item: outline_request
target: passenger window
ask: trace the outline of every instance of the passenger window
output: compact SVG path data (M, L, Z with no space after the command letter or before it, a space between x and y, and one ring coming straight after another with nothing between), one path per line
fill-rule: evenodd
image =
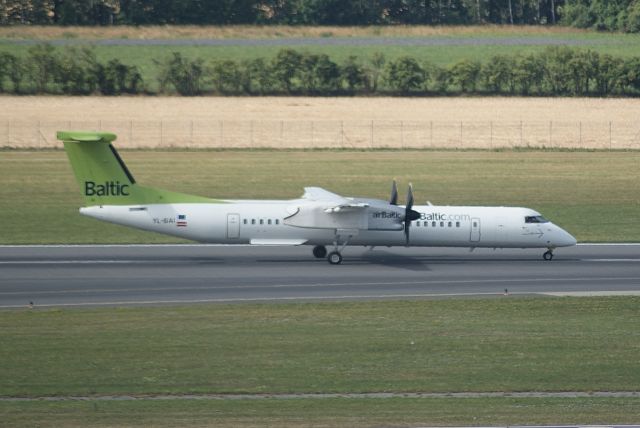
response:
M436 223L434 220L432 223L432 227L436 227Z
M440 222L440 227L444 227L444 222Z
M272 220L270 219L268 219L268 225L271 225L272 224Z
M448 227L452 227L452 222L448 222Z
M279 219L276 219L275 222L276 225L279 225Z
M456 227L459 228L460 226L460 222L458 222L460 221L456 222Z
M254 219L252 219L251 222L252 225L255 225L256 224L256 220Z
M243 219L243 224L247 225L246 224L248 223L247 219Z
M259 223L260 221L260 225L263 225L264 224L264 220L262 219L260 219Z
M474 221L473 223L473 227L476 228L477 226L477 222Z

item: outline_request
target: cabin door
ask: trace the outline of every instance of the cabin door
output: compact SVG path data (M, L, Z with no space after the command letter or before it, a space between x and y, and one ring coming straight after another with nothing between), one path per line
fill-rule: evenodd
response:
M227 239L235 239L239 238L240 234L240 214L227 214Z

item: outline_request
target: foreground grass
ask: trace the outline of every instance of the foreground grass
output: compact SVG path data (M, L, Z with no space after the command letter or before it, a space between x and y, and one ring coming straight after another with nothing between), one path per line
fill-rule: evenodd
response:
M422 204L427 200L440 205L486 205L525 206L535 208L583 241L640 242L640 225L637 221L640 204L640 152L450 151L330 151L264 151L191 152L187 151L125 151L122 155L139 183L189 193L229 199L256 198L286 199L300 197L303 186L320 186L344 195L377 197L387 200L391 179L397 178L402 189L411 181L414 185L417 203ZM4 225L0 244L67 243L144 243L181 242L163 236L102 223L80 216L76 210L83 204L79 189L63 151L0 151L0 222Z
M0 396L226 393L456 392L521 391L636 391L640 382L640 320L638 313L639 297L612 298L523 298L398 302L262 305L232 305L84 310L36 310L0 312Z
M635 424L640 410L640 399L518 399L508 398L486 399L401 399L330 399L312 400L302 399L286 400L160 401L126 402L58 402L0 403L0 412L3 418L2 426L9 427L30 425L75 427L98 426L161 426L262 427L316 427L427 426L550 425L607 424Z
M0 312L0 396L91 395L120 394L128 395L210 393L392 392L531 391L636 391L640 382L640 322L637 297L608 298L520 298L390 302L259 305L217 305L147 308L107 308L95 310L32 310ZM639 398L504 398L355 398L231 400L49 401L18 402L0 401L3 426L150 426L357 426L561 424L617 424L637 422L640 406Z

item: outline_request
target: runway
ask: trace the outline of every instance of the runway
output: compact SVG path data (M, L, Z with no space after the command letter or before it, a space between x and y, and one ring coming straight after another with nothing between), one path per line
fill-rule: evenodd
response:
M35 307L74 307L242 302L285 302L292 301L444 298L483 296L526 295L593 295L640 294L640 244L613 245L586 245L556 250L554 261L542 261L542 250L501 250L479 249L471 252L467 249L409 248L378 248L371 250L355 247L345 249L343 265L334 266L312 257L310 247L268 247L189 245L143 246L0 246L0 309L25 308L32 301Z

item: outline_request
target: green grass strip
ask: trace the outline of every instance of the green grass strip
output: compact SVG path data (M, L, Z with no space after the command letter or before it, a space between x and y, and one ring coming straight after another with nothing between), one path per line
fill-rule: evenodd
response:
M640 242L640 223L636 220L640 209L640 152L473 151L329 151L227 150L223 151L123 151L122 156L139 183L185 193L224 199L286 199L300 197L304 186L320 186L346 196L366 196L387 199L392 178L396 178L402 190L412 181L417 205L428 200L435 204L452 205L524 206L536 209L584 242ZM155 243L182 242L164 236L102 223L80 216L77 210L82 204L80 191L63 151L16 151L0 151L0 222L3 226L0 244L73 243Z
M640 384L640 336L639 297L603 298L518 298L350 303L214 305L179 307L109 308L90 310L24 310L0 312L0 396L62 396L235 393L481 392L504 391L637 391Z
M640 399L482 399L352 399L232 401L154 401L132 402L58 402L0 403L3 427L21 427L32 424L41 427L134 426L173 427L177 426L228 427L324 427L328 428L386 426L476 426L602 424L635 424L640 410Z

